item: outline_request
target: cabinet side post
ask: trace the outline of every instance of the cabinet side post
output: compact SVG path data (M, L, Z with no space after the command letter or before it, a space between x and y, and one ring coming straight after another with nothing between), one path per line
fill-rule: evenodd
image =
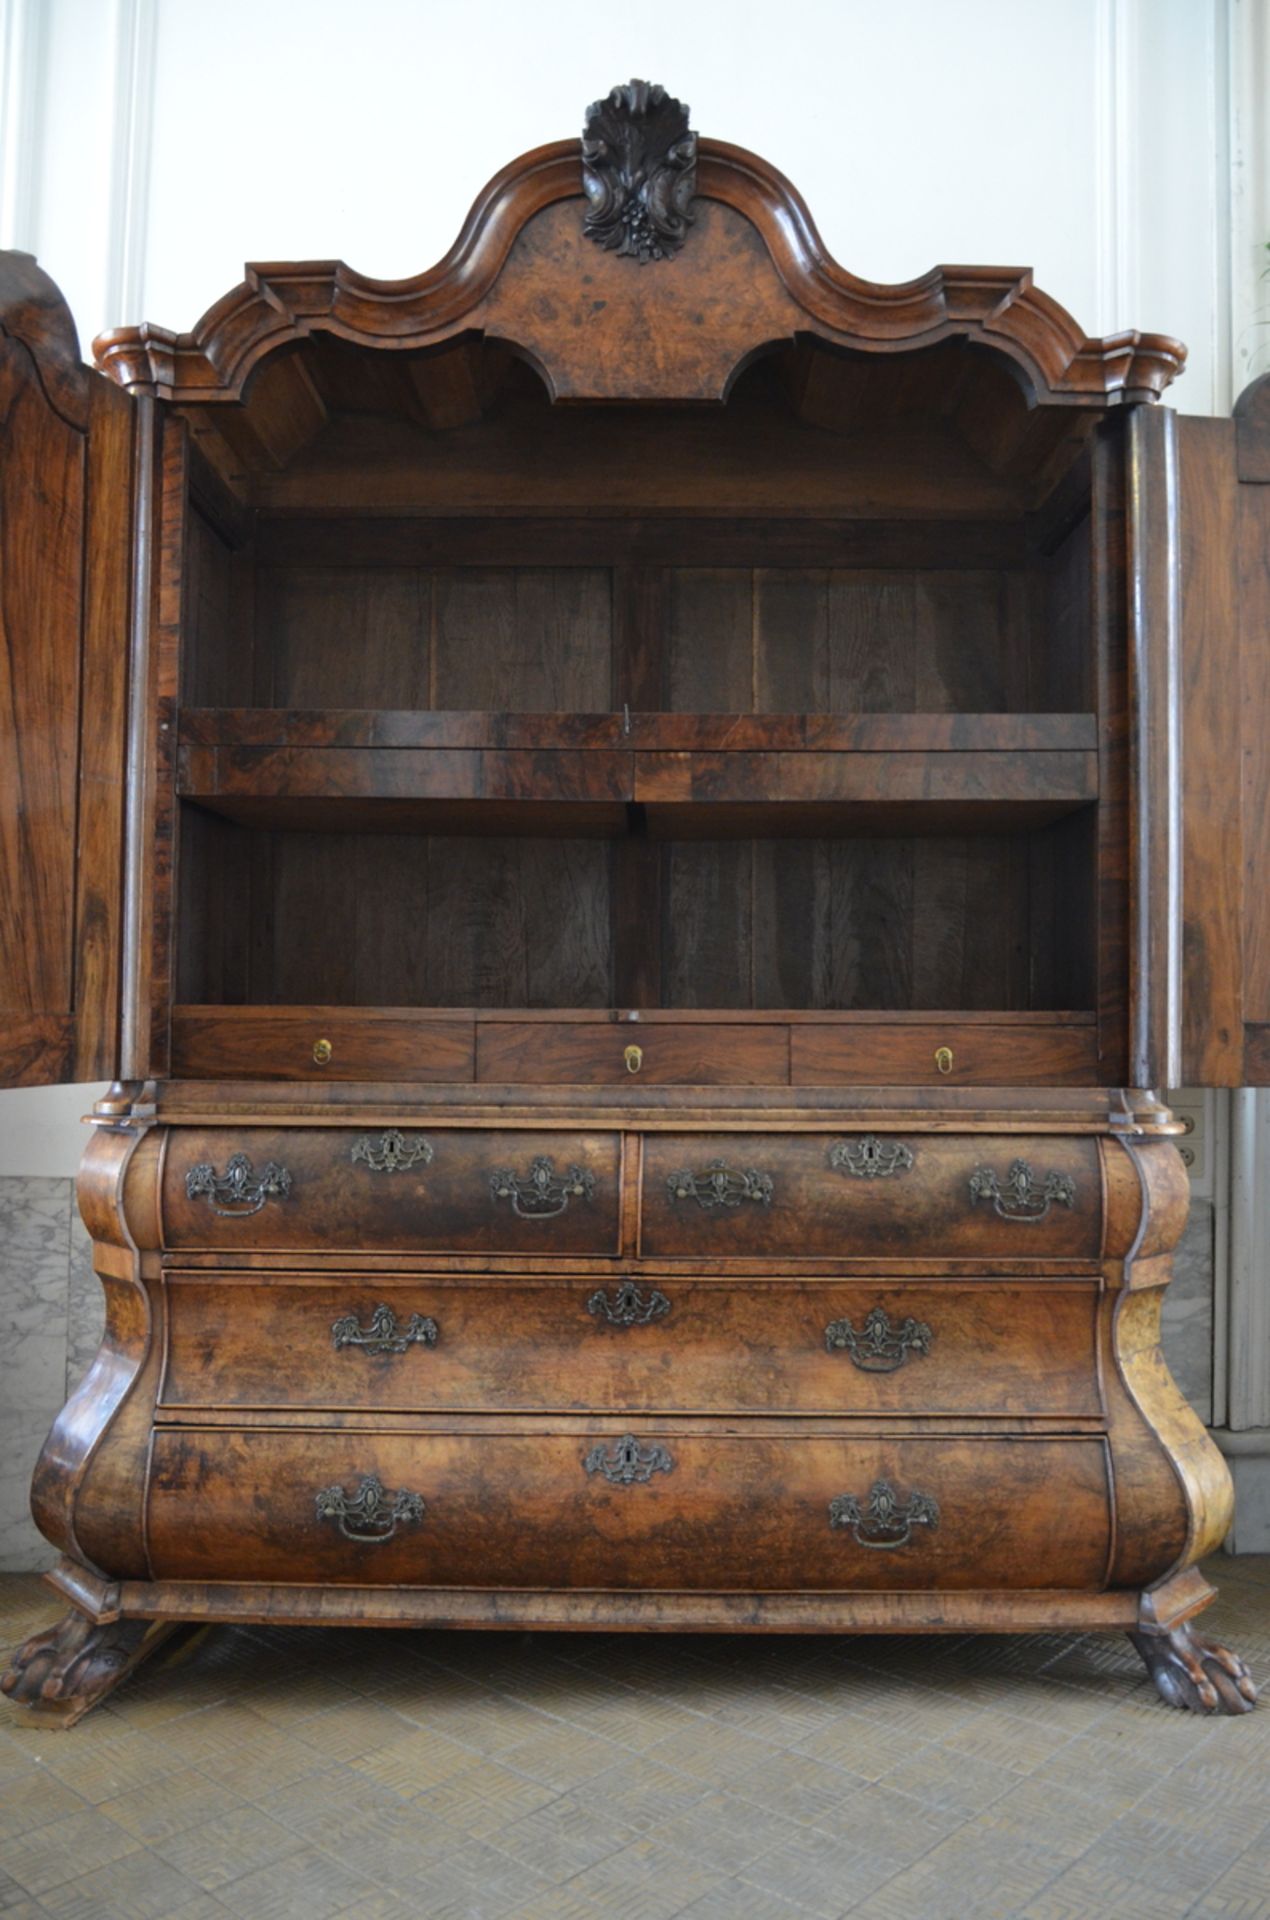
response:
M1131 410L1126 441L1128 536L1130 746L1133 796L1130 841L1130 1029L1129 1084L1142 1087L1175 1086L1181 1081L1181 743L1178 656L1179 602L1176 417L1171 409L1144 405Z

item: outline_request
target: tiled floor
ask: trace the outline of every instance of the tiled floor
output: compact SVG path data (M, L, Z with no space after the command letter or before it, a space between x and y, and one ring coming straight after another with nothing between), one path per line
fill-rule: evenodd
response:
M166 1667L153 1665L69 1734L22 1728L6 1703L0 1723L0 1916L16 1920L529 1920L804 1920L1270 1920L1270 1704L1241 1720L1195 1719L1160 1704L1124 1638L768 1639L216 1629L201 1635ZM1270 1557L1213 1563L1223 1593L1207 1620L1270 1680ZM0 1580L0 1637L12 1643L48 1621L58 1609L33 1576Z

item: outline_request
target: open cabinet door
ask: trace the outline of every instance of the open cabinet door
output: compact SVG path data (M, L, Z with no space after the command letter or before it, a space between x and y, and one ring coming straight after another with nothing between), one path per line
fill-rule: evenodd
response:
M1183 818L1183 1060L1186 1085L1270 1085L1270 375L1246 388L1231 419L1182 418L1179 427Z
M81 364L73 320L57 289L28 254L0 252L0 1086L111 1078L117 1070L120 994L126 718L135 407L126 393Z

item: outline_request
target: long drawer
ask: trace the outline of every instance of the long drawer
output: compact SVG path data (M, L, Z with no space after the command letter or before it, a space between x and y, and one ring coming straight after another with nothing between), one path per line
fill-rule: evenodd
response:
M618 1250L620 1139L616 1132L548 1132L375 1128L366 1130L319 1128L174 1129L169 1137L162 1186L164 1244L173 1248L286 1249L294 1248L401 1249L612 1255Z
M167 1275L168 1343L161 1402L168 1408L317 1409L537 1412L574 1410L911 1413L1097 1417L1100 1411L1094 1343L1097 1281L1027 1282L772 1281L657 1274L618 1278L340 1275L324 1277L172 1271Z
M845 1439L822 1434L763 1437L672 1431L637 1422L629 1435L588 1430L306 1434L258 1430L164 1430L155 1436L148 1500L148 1539L155 1578L499 1587L790 1591L907 1588L1065 1588L1098 1586L1108 1561L1110 1502L1103 1445L1098 1439Z
M721 1135L650 1133L644 1144L640 1250L644 1257L875 1255L889 1257L929 1255L1098 1258L1101 1243L1102 1197L1097 1141L1076 1136L897 1134L738 1134Z

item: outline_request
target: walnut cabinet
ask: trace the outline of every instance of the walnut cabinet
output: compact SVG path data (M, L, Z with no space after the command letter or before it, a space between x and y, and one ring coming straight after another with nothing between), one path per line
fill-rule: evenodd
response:
M584 136L518 159L485 188L449 256L413 281L380 283L330 261L258 265L187 334L146 325L104 335L87 370L58 291L25 255L1 263L0 1067L8 1084L108 1077L79 1184L109 1313L103 1349L49 1436L32 1494L70 1612L18 1655L3 1685L39 1713L74 1719L179 1622L213 1620L767 1630L1129 1629L1169 1701L1236 1712L1256 1697L1242 1662L1189 1624L1211 1594L1196 1566L1229 1522L1227 1470L1160 1360L1158 1308L1187 1204L1175 1122L1153 1088L1270 1075L1265 619L1270 602L1270 387L1251 388L1233 422L1179 419L1163 400L1185 350L1162 334L1091 339L1019 269L945 267L902 287L866 284L827 257L801 198L765 161L692 133L680 103L636 81L591 108Z

